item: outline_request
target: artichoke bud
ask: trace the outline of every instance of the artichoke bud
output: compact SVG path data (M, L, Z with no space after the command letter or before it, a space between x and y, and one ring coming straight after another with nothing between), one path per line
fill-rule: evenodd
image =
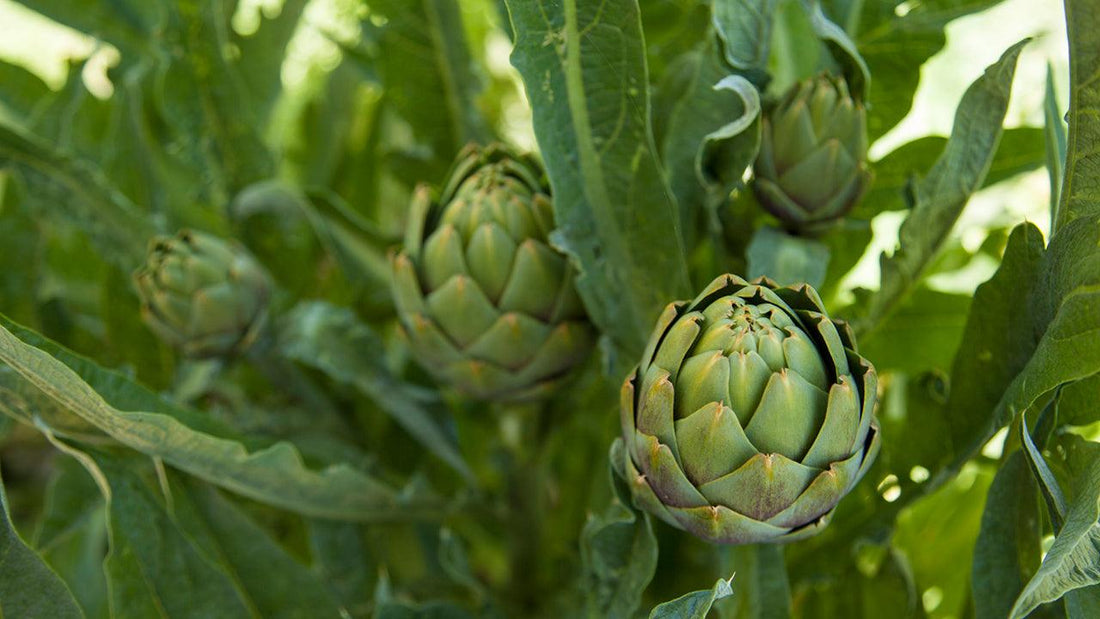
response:
M857 204L870 184L871 174L867 159L868 142L865 111L862 105L851 97L844 80L823 74L794 85L763 119L761 147L754 166L753 191L763 207L783 222L791 231L814 233L840 220Z
M763 277L750 283L732 274L717 278L692 301L670 304L660 318L637 370L624 382L621 402L622 442L617 444L614 459L639 507L711 543L737 544L792 541L815 534L824 527L837 504L867 472L880 446L879 426L874 416L878 380L873 366L856 352L853 335L845 323L829 319L816 292L810 286L782 287Z
M574 271L565 256L550 246L548 236L554 227L549 189L537 164L496 145L483 148L471 145L459 155L437 199L425 187L418 188L410 214L404 248L392 261L394 297L398 315L415 357L436 378L471 396L481 399L526 400L544 396L588 355L595 337L573 285Z
M133 279L141 302L143 320L158 336L190 357L201 358L227 356L244 352L255 340L263 326L272 287L269 277L257 261L240 246L200 232L182 230L174 237L156 237L151 243L145 264L134 273Z

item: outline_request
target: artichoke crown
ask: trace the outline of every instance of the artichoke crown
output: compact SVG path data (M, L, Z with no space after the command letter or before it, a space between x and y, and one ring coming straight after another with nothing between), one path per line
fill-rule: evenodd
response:
M203 233L183 229L174 237L157 237L151 241L146 263L134 273L135 286L142 303L142 318L157 335L189 356L203 358L241 353L254 341L262 326L271 292L271 283L265 271L243 248Z
M621 405L623 441L615 456L638 504L661 518L708 541L724 543L787 541L810 535L823 527L837 503L867 471L877 452L880 437L873 416L877 381L873 367L855 352L854 338L845 324L828 318L816 293L810 286L782 288L763 278L750 283L730 274L714 280L694 301L669 305L659 320L638 369L624 382Z
M860 199L870 183L871 175L867 161L867 134L864 108L851 97L843 80L824 75L794 85L764 118L760 151L754 167L753 191L763 206L791 229L813 231L837 221L850 211Z
M471 146L462 152L437 200L433 200L426 188L419 189L412 208L403 251L393 258L395 302L415 356L428 371L467 394L484 399L530 399L551 389L590 350L593 334L573 284L574 273L565 256L551 247L547 238L554 226L551 201L536 164L496 145L483 149Z

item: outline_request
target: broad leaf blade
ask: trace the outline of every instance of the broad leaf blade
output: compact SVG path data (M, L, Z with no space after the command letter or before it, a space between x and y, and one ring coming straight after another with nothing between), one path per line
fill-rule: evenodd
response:
M957 110L952 135L936 163L915 189L917 203L901 228L898 248L891 257L884 254L881 259L881 287L872 299L866 316L856 324L856 331L865 333L873 329L892 312L919 280L924 270L940 249L971 195L981 187L988 172L1001 134L1017 59L1026 40L1008 49L998 62L988 68L983 76L973 83L964 95Z
M0 480L0 616L13 617L46 617L64 619L85 617L66 585L50 568L19 536L12 523L2 482Z
M18 328L5 320L0 328L0 360L9 365L48 396L123 444L154 457L158 457L184 471L249 497L308 515L349 520L397 520L424 516L436 511L433 502L417 499L407 504L398 498L394 490L350 466L340 465L329 467L319 472L306 467L299 452L288 443L279 443L250 452L241 442L196 430L170 414L174 410L122 375L98 370L98 378L110 381L99 386L114 393L137 394L136 400L148 405L139 410L120 410L103 398L73 367L87 367L91 363L55 346L52 354L28 344L9 330Z
M1055 228L1060 229L1075 218L1100 213L1100 14L1091 0L1065 0L1065 9L1070 50L1070 85L1069 126L1066 146L1065 175L1060 195L1061 203Z
M1057 536L1038 571L1018 597L1010 615L1010 619L1022 618L1040 605L1060 598L1068 592L1100 583L1100 491L1100 460L1095 460L1084 474L1080 489L1068 513L1065 525Z
M593 320L631 360L640 353L655 319L666 303L689 294L689 283L678 210L658 161L649 122L648 78L637 0L570 0L549 4L512 0L508 5L517 40L511 59L523 77L534 114L534 126L553 191L557 230L551 239L572 257L580 272L575 284Z

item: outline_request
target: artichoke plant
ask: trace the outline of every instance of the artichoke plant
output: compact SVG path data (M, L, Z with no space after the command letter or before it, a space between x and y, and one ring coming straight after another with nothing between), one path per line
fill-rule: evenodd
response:
M423 367L443 382L479 399L524 400L544 396L588 353L595 338L573 284L574 272L566 257L550 246L548 236L554 226L549 190L535 161L512 154L502 146L479 147L471 145L459 155L437 200L422 186L418 191L411 210L403 251L395 256L392 263L396 307L413 352Z
M182 230L174 237L157 237L151 241L146 263L134 273L135 286L142 303L141 311L144 321L158 336L190 357L205 358L237 354L246 350L261 332L272 288L269 276L252 256L240 246L201 232Z
M878 451L880 440L874 413L877 379L873 365L856 353L853 335L845 323L829 319L812 287L780 287L763 277L751 283L731 274L714 279L693 301L669 304L659 320L638 368L623 384L621 402L622 442L616 441L615 459L638 505L668 522L710 542L734 544L789 541L809 536L823 528L836 505L867 471Z
M865 112L862 105L851 97L844 80L823 74L792 86L772 110L763 118L761 147L754 166L753 192L764 208L782 221L787 228L797 232L815 232L843 218L858 202L870 184L871 176L867 160L868 143Z

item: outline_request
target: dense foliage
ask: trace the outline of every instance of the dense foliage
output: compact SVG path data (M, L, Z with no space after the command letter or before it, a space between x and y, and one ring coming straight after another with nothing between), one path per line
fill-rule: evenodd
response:
M2 617L977 617L1100 617L1100 15L1093 0L1064 0L1069 46L1068 109L1047 74L1043 126L1004 128L1024 40L1007 48L958 100L950 137L926 135L870 156L913 107L922 67L945 46L948 23L996 7L995 0L124 0L19 0L18 9L89 44L59 83L12 60L0 60L0 608ZM957 233L974 195L1034 173L1050 175L1050 205L1024 204L1044 222L993 219Z

